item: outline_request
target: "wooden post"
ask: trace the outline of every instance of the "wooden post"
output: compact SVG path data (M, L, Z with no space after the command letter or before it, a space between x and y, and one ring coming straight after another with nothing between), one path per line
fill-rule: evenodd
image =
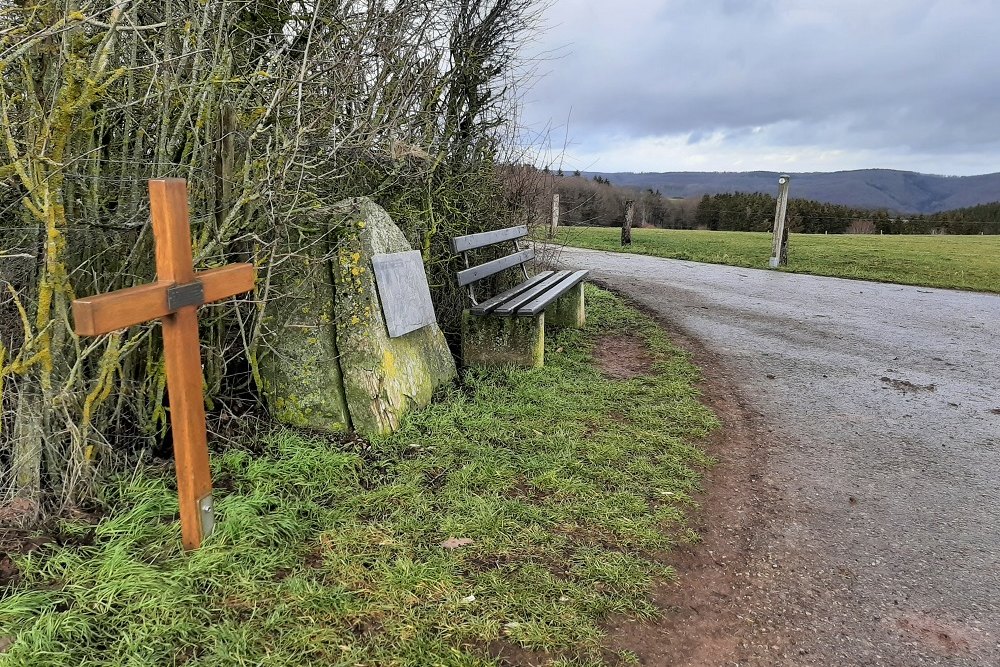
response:
M770 268L776 268L787 264L788 231L786 227L786 219L790 179L790 175L781 175L778 180L779 188L773 232L772 251L769 264Z
M555 238L557 229L559 223L560 207L560 195L557 193L553 195L552 208L552 215L549 233L549 238Z
M254 289L254 267L249 264L236 264L197 273L193 269L186 186L183 178L149 181L151 212L156 248L157 282L74 301L72 305L76 334L84 336L93 336L157 319L162 320L166 374L177 479L183 545L187 549L198 548L214 527L212 492L207 443L197 309L202 304L224 299Z
M631 234L635 208L635 204L633 200L627 200L625 204L625 218L621 232L621 243L622 247L629 246L631 245Z

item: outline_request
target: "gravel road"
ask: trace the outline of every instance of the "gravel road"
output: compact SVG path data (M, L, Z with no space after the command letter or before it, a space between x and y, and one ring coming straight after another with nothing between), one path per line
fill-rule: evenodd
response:
M740 650L724 664L769 665L1000 665L1000 357L996 338L1000 322L1000 296L808 276L567 248L559 251L555 264L591 268L594 280L630 297L712 351L750 407L760 416L767 447L760 483L769 498L738 589Z

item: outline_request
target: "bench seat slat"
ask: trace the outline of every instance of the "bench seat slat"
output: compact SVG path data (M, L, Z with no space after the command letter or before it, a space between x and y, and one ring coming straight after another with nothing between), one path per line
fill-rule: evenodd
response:
M528 235L528 229L526 225L522 225L509 228L455 237L451 240L452 248L455 253L467 251L506 241L511 241Z
M507 269L531 260L535 257L533 248L522 251L457 272L458 285L465 286L493 275Z
M543 271L524 282L471 308L470 313L477 316L487 315L504 302L521 294L544 280L553 274L553 271Z
M560 297L584 279L588 273L587 269L574 272L565 272L570 274L560 281L550 289L545 291L538 296L519 307L516 314L519 316L534 316L543 311L554 301Z
M544 293L554 288L563 280L570 276L571 272L563 270L555 272L540 283L516 296L494 309L493 314L503 316L510 316L515 315L522 306L534 300Z

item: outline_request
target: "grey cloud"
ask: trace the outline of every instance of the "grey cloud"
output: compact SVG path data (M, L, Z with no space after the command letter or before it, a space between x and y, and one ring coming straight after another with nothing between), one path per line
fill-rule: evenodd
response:
M691 133L692 141L720 130L736 137L752 127L771 126L768 136L778 145L829 143L831 148L895 149L937 153L962 152L996 144L1000 122L1000 42L994 34L1000 22L1000 4L989 0L841 0L824 2L752 0L632 0L616 3L581 0L559 0L549 12L555 26L543 40L551 47L571 43L568 56L548 64L550 74L534 87L528 119L561 122L572 108L571 134L584 144L601 135L640 137Z

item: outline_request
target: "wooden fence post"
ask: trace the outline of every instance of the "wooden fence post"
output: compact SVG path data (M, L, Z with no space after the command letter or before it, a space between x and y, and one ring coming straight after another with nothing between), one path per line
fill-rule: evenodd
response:
M779 189L773 230L772 251L769 264L770 268L787 265L788 232L786 226L786 219L790 179L790 175L784 174L778 178Z
M632 242L631 235L633 221L635 209L635 204L633 200L627 200L625 206L625 218L621 233L621 247L630 246Z
M553 195L552 208L552 216L550 224L549 238L555 238L557 229L559 223L560 207L560 195L557 193Z

